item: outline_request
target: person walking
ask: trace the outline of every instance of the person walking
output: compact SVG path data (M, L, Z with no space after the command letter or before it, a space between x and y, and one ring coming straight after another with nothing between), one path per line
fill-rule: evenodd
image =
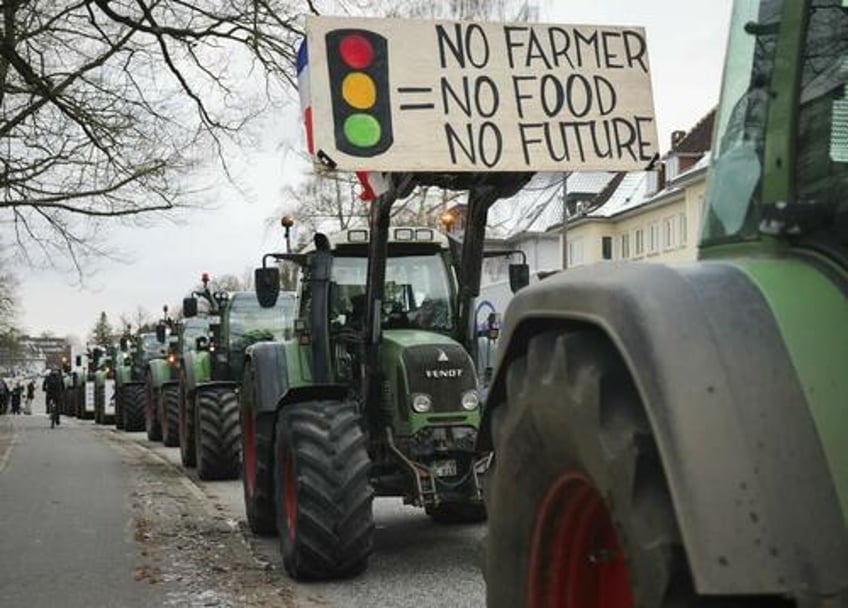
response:
M26 401L24 411L28 415L32 413L32 403L34 399L35 391L35 382L31 378L27 385L26 390Z
M11 392L11 413L14 415L21 415L21 401L23 393L23 388L20 383L21 382L17 382Z
M0 415L6 414L8 406L10 394L8 386L5 379L0 378Z

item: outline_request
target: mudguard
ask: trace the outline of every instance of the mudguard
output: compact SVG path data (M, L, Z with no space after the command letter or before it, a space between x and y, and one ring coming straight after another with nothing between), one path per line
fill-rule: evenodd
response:
M187 390L190 393L194 391L199 383L208 382L211 378L211 354L207 351L199 351L191 350L186 353L183 362L183 368L186 380Z
M152 385L155 390L160 390L165 383L177 382L175 378L173 378L172 367L166 359L154 359L149 362L148 367Z
M259 342L246 349L246 356L253 367L256 392L255 415L274 412L288 403L322 399L336 399L341 400L347 395L348 389L344 385L328 383L315 384L311 382L311 377L298 346L292 343L274 342Z
M605 264L573 269L523 289L510 303L501 333L496 365L480 435L480 448L491 449L491 412L504 402L506 370L513 355L522 351L531 335L556 323L593 325L603 330L622 356L632 375L656 438L697 591L706 594L758 594L789 593L818 596L843 592L848 586L848 531L820 437L783 337L766 298L745 272L730 263L715 262L672 267L656 264Z

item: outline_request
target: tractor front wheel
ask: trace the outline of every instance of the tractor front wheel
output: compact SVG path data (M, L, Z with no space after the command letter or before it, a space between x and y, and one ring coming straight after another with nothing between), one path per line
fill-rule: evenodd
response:
M199 478L203 480L214 480L237 479L240 469L240 430L238 400L234 388L220 387L201 388L196 389L194 406L196 465Z
M239 397L242 445L242 477L246 516L251 531L260 535L273 535L277 532L275 514L273 471L274 461L275 418L273 413L260 413L256 411L254 379L252 366L249 362L245 367L245 371Z
M193 404L193 395L186 390L186 380L184 376L181 376L179 386L178 422L179 428L179 445L182 465L185 467L192 467L196 466L195 434Z
M293 578L301 580L342 578L358 574L364 570L373 547L372 489L368 477L370 463L355 404L332 401L314 401L285 406L278 416L276 431L274 477L275 481L277 524L283 561L286 569Z
M145 430L145 394L144 387L139 384L131 384L123 387L122 404L124 423L124 430L128 432L137 432Z
M159 394L162 432L164 445L168 447L176 447L180 444L179 431L179 386L170 384L163 387Z
M145 392L146 394L144 412L145 410L145 430L149 441L162 441L162 431L161 420L159 414L159 403L160 391L152 387L148 381Z
M681 606L696 608L743 608L786 606L775 598L703 597L695 593L658 449L636 387L624 361L603 333L594 329L572 330L545 331L530 338L526 353L512 358L506 373L506 399L493 410L492 428L495 455L485 490L489 519L484 568L489 608L523 606L534 608L666 608Z

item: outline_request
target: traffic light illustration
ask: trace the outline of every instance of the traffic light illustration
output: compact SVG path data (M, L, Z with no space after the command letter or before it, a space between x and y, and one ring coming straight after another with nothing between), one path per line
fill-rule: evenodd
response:
M350 155L360 157L371 157L385 152L392 144L393 140L386 38L371 31L360 29L336 29L325 34L333 113L335 142L338 150Z

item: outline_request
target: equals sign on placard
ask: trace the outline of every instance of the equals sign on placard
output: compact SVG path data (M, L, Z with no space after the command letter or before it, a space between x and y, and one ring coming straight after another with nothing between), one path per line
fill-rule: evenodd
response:
M434 88L430 87L398 87L396 92L402 95L421 95L432 94ZM415 102L401 103L400 108L401 111L410 110L426 110L435 108L435 104L431 102L422 101L424 102Z

